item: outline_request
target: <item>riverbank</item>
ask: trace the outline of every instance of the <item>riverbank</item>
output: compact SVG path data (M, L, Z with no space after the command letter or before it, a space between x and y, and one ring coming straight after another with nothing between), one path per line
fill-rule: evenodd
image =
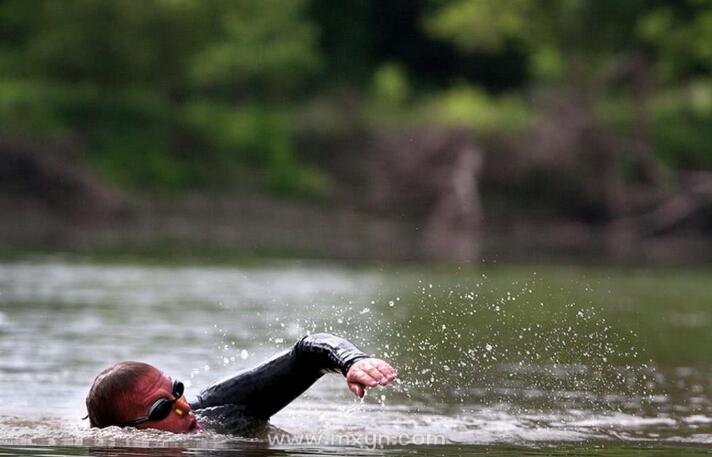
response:
M422 250L422 226L418 221L404 216L377 215L349 206L280 199L263 195L222 196L196 195L174 200L144 199L109 212L60 211L34 198L0 197L0 211L7 216L0 219L0 255L7 258L35 253L61 253L98 258L137 258L221 262L258 258L299 258L334 259L361 262L417 262L427 260ZM643 264L701 264L712 257L712 240L707 237L686 233L650 238L643 241L616 243L617 251L610 250L610 234L605 228L558 220L538 221L490 211L491 215L481 237L480 256L461 263L500 262L535 263L539 262Z

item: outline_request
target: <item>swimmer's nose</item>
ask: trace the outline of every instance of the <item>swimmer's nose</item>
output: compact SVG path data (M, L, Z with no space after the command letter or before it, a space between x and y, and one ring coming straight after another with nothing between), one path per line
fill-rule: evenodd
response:
M176 414L180 416L189 415L192 413L190 406L185 397L183 396L177 400L175 404L175 408L174 410Z

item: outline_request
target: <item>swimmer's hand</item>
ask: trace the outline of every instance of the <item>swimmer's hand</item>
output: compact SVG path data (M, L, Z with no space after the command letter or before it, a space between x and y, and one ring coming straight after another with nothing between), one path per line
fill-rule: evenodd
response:
M395 369L386 362L376 358L366 358L357 361L350 367L346 377L348 387L357 397L362 398L367 387L375 387L379 385L384 386L390 383L397 375Z

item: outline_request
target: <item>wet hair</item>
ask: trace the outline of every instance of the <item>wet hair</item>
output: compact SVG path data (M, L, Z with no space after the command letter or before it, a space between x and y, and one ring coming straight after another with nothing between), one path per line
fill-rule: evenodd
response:
M126 361L117 363L101 372L95 379L86 398L86 405L91 427L103 428L114 425L120 426L128 420L121 415L125 408L126 400L130 400L134 393L134 389L140 379L156 368L141 362Z

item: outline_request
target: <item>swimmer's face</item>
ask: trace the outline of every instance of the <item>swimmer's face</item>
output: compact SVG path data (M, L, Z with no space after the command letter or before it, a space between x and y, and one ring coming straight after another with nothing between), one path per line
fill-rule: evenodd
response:
M167 375L157 369L153 368L145 375L139 379L130 401L126 403L122 409L122 416L128 421L145 416L153 404L162 397L173 401L173 380ZM143 429L149 428L178 433L184 433L202 430L184 395L172 405L172 410L166 418L159 421L150 421L137 425L136 428Z

